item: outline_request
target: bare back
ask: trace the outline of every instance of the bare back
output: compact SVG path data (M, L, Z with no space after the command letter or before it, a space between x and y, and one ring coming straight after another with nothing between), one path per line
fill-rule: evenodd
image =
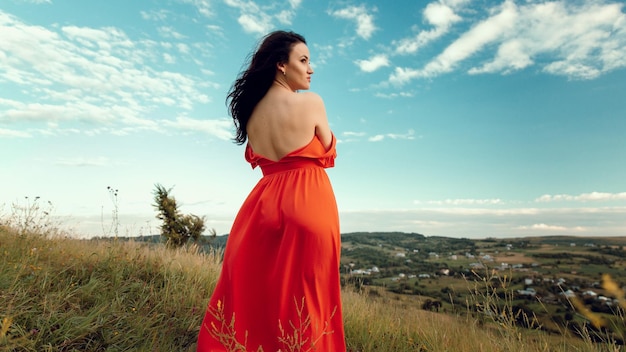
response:
M247 124L248 142L254 152L270 160L277 161L291 152L307 145L317 135L321 142L326 148L330 147L332 136L328 123L323 102L319 96L313 93L296 93L273 85L264 97L256 106Z

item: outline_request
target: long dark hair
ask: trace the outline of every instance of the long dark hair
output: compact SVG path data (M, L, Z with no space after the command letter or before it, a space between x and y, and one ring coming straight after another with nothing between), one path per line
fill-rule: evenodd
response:
M265 95L269 89L275 77L278 63L288 62L289 55L294 44L301 43L307 44L303 36L293 32L279 31L274 31L265 36L258 48L251 58L250 63L247 69L241 72L229 91L226 100L229 108L229 112L234 121L237 131L234 141L240 145L246 142L247 138L247 123L256 105Z

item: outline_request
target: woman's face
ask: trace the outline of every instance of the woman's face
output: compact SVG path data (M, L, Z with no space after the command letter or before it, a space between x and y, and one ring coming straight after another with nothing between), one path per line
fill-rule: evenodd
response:
M284 76L289 87L294 91L299 90L308 90L310 87L311 75L313 74L313 70L310 65L310 54L307 45L299 41L299 43L293 45L289 57L289 61L285 64L283 64Z

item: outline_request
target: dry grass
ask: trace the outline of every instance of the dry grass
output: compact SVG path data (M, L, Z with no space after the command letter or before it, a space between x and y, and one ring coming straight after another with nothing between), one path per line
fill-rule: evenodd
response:
M591 339L583 340L567 334L561 335L549 334L538 329L524 329L517 326L510 315L491 316L486 314L481 317L470 314L459 316L430 312L419 309L417 305L406 300L396 299L392 296L384 294L374 297L350 291L344 291L343 295L347 345L350 352L399 351L476 352L499 352L503 351L522 352L568 352L572 351L585 352L615 352L622 351L622 347L607 343L593 343ZM489 297L482 295L474 298L474 303L479 301L485 305L496 304L494 296Z
M50 227L41 225L35 230L26 226L0 226L0 351L184 351L193 350L207 302L214 287L220 268L220 253L202 254L193 247L176 250L168 249L163 246L128 242L79 240L66 237ZM623 351L623 347L609 342L595 343L591 340L549 335L537 329L522 329L515 324L513 314L477 314L468 307L478 304L487 307L501 303L484 279L476 281L474 300L467 303L467 313L457 316L423 311L412 300L397 300L381 294L357 293L348 289L343 292L344 316L347 346L350 352L452 351L456 352L535 351L575 351L614 352Z
M194 345L199 329L199 320L204 312L207 298L212 290L219 271L219 254L199 254L192 248L174 251L162 247L130 242L98 242L18 233L6 227L0 227L0 303L0 322L0 350L31 351L86 351L123 350L178 351Z

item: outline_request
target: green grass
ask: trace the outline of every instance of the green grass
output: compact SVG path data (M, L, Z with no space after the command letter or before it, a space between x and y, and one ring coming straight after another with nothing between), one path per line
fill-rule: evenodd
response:
M0 226L0 351L193 351L205 308L219 274L221 253L200 253L193 246L177 250L168 249L161 245L116 241L79 240L43 230L31 231L26 227ZM479 315L470 312L468 307L478 302L482 304L501 304L496 297L478 290L466 307L455 307L468 312L459 316L423 311L411 296L391 295L380 289L367 287L358 293L348 288L342 292L347 345L350 352L469 351L623 351L623 347L576 338L567 335L555 336L540 331L519 328L508 318Z

